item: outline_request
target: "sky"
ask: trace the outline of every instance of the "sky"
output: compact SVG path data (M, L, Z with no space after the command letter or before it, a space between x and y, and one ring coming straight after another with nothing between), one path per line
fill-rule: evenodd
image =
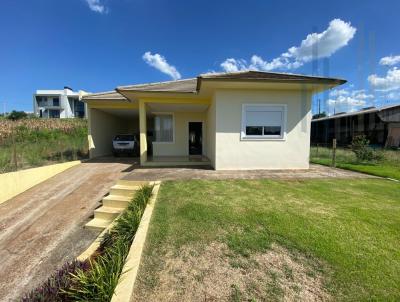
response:
M62 89L65 85L77 90L96 92L112 90L117 86L195 77L203 73L254 70L295 73L335 77L346 79L348 83L332 91L315 96L313 102L313 113L325 111L331 114L346 111L352 111L371 106L383 106L400 103L400 20L398 16L400 1L385 0L381 1L331 1L327 7L326 1L287 1L249 0L245 1L137 0L0 0L0 111L23 110L32 112L32 96L36 89Z

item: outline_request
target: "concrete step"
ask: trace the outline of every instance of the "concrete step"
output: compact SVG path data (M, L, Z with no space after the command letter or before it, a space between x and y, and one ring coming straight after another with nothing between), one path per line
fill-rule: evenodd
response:
M128 180L120 179L122 180L118 180L116 184L118 185L135 186L140 186L138 187L143 186L149 184L149 181L136 181Z
M132 197L127 196L113 195L109 195L105 197L104 197L102 201L103 202L103 206L108 207L118 208L125 209L129 203L132 199Z
M85 225L85 228L87 228L95 230L99 230L101 231L105 229L111 222L107 220L96 218L94 218Z
M126 196L133 197L134 193L139 189L140 189L140 186L136 186L120 185L117 184L117 185L112 186L110 190L110 195Z
M106 221L112 222L123 210L123 208L110 207L102 206L94 211L94 218L97 219L108 220Z

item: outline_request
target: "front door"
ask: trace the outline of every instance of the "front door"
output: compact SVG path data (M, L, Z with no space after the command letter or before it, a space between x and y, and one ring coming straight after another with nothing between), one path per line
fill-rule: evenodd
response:
M202 122L189 122L189 155L202 155Z

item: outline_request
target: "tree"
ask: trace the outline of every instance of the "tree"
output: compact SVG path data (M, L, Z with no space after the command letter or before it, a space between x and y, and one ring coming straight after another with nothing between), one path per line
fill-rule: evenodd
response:
M17 111L13 110L7 117L7 119L16 120L20 120L18 119L26 118L28 114L23 111Z
M323 113L314 114L312 118L312 119L316 119L326 117L327 116L326 112L321 112Z

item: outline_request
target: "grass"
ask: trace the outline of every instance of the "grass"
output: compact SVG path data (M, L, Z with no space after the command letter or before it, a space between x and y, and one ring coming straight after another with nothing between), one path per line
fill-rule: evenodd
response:
M88 154L87 129L87 121L80 119L68 119L64 120L54 119L33 119L35 118L15 121L7 120L0 120L0 173L7 172L61 162L86 158Z
M390 150L386 150L382 151L384 155L384 159L376 162L358 162L353 152L349 149L337 149L336 166L339 168L360 172L377 176L390 178L400 180L400 151ZM312 146L310 156L310 162L330 166L332 163L332 150L327 148L321 147L317 148Z
M335 300L350 301L392 301L400 299L400 192L398 184L390 181L373 179L343 180L329 180L280 181L262 180L209 181L201 180L166 182L162 184L149 231L143 264L139 276L141 286L147 291L155 291L160 284L159 276L166 267L165 258L167 253L178 254L181 248L188 245L193 247L206 246L213 242L225 243L234 257L250 258L253 254L267 252L276 243L295 254L302 255L309 259L315 259L320 265L314 268L310 275L322 273L325 281L324 285ZM273 300L282 298L279 286L273 282L268 286L262 288L264 297ZM232 284L231 301L239 301L245 292ZM288 269L284 273L290 276L292 272Z

